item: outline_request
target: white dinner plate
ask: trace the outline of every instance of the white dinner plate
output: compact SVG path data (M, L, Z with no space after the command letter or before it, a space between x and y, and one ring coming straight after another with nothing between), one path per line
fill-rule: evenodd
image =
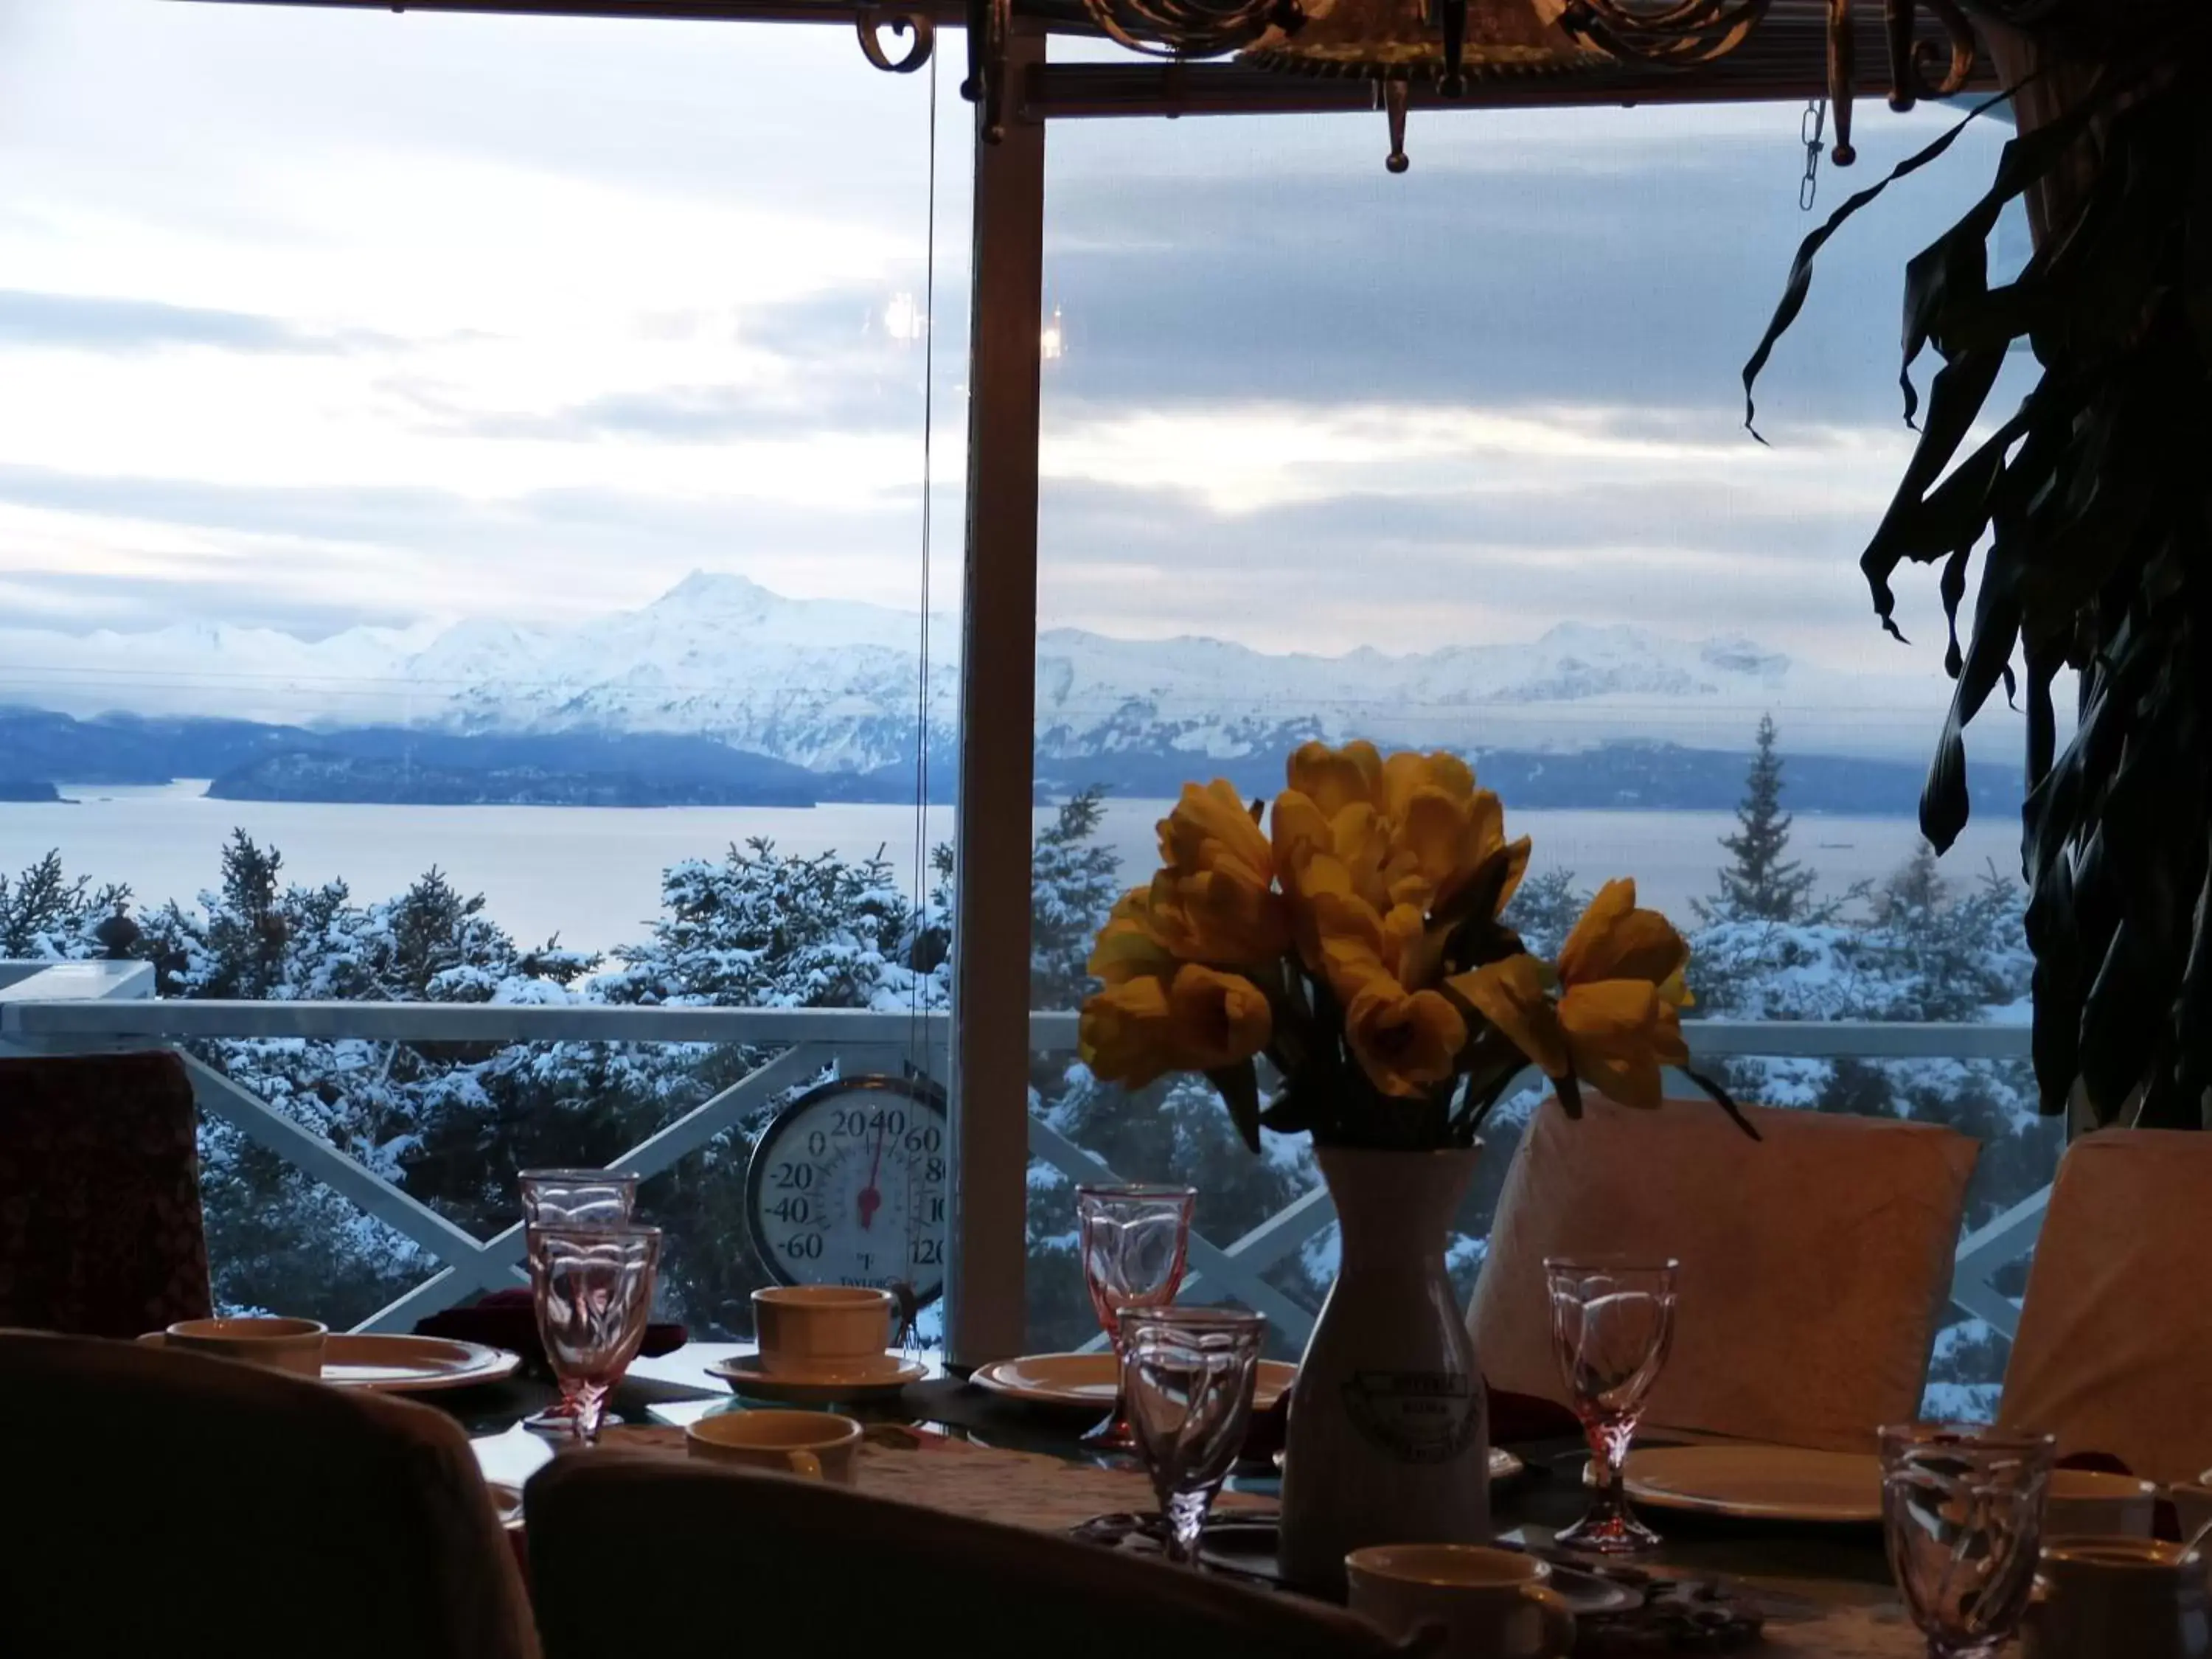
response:
M749 1397L805 1404L826 1404L867 1400L896 1395L908 1385L927 1377L928 1367L920 1361L901 1361L894 1368L859 1372L830 1370L817 1373L771 1372L759 1369L749 1356L713 1363L706 1368L708 1373L729 1383L735 1393Z
M424 1393L471 1386L507 1377L520 1367L520 1358L512 1352L470 1342L419 1335L332 1333L325 1341L321 1380L333 1386L397 1394Z
M471 1387L509 1377L522 1364L513 1352L474 1343L421 1335L347 1333L332 1333L325 1339L320 1380L331 1386L385 1393L416 1394ZM141 1343L162 1345L165 1334L153 1331L139 1337Z
M978 1368L970 1378L977 1385L1009 1398L1036 1405L1070 1408L1094 1408L1103 1413L1112 1407L1119 1395L1117 1363L1111 1352L1071 1352L1024 1356L991 1363ZM1261 1360L1253 1408L1262 1412L1271 1409L1294 1382L1297 1367L1285 1361Z
M1624 1480L1627 1494L1638 1504L1664 1509L1735 1517L1855 1524L1879 1522L1882 1516L1881 1474L1875 1455L1757 1444L1717 1444L1631 1450Z

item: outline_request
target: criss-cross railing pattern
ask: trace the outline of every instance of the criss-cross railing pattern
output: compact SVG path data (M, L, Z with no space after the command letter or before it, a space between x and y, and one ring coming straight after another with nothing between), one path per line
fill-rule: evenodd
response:
M947 1052L949 1016L830 1010L346 1002L175 1000L154 998L152 970L141 963L0 963L0 1053L61 1054L247 1038L441 1043L671 1042L738 1045L769 1056L749 1073L632 1147L611 1165L658 1175L744 1119L833 1068L843 1073L892 1069ZM405 1329L423 1316L520 1279L523 1239L519 1224L480 1239L185 1050L200 1109L337 1193L434 1257L440 1270L365 1321L363 1330ZM1702 1063L1733 1057L2016 1060L2028 1056L2027 1030L2000 1025L1698 1021L1686 1028L1693 1056ZM1270 1283L1266 1274L1334 1221L1327 1191L1318 1186L1227 1245L1194 1235L1186 1297L1235 1300L1266 1314L1297 1345L1310 1334L1316 1314ZM2045 1188L1960 1241L1951 1297L2008 1338L2017 1325L2018 1305L1992 1285L1998 1271L2033 1249L2049 1194ZM1028 1125L1030 1155L1077 1182L1113 1181L1116 1171L1035 1115ZM1077 1019L1072 1013L1032 1014L1031 1048L1040 1054L1073 1052Z

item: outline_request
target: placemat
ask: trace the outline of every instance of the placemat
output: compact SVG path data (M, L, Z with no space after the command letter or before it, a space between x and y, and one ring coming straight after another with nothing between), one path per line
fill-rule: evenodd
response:
M1000 1449L893 1425L870 1425L859 1458L857 1489L874 1496L1042 1531L1062 1532L1100 1513L1157 1508L1151 1481L1140 1470L1112 1468L1032 1453ZM662 1425L623 1425L604 1431L602 1444L687 1455L683 1430ZM1223 1493L1217 1508L1273 1507L1267 1501L1247 1494Z
M1924 1659L1928 1644L1899 1607L1832 1607L1815 1621L1793 1625L1769 1623L1765 1635L1769 1650L1816 1656L1820 1659Z

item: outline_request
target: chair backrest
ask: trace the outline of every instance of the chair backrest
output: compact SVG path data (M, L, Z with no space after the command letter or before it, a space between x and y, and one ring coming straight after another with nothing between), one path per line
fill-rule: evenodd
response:
M199 1190L192 1091L182 1061L172 1052L0 1061L0 1326L124 1338L211 1313L209 1268Z
M1543 1259L1558 1254L1620 1253L1681 1261L1674 1343L1646 1411L1650 1424L1828 1449L1870 1449L1881 1424L1917 1417L1934 1336L1947 1301L1966 1190L1979 1148L1969 1138L1936 1126L1795 1110L1745 1108L1762 1138L1753 1142L1708 1102L1680 1101L1647 1113L1588 1097L1583 1120L1571 1121L1555 1099L1538 1110L1510 1171L1469 1315L1481 1364L1492 1387L1565 1401L1567 1393L1552 1349Z
M1372 1627L1345 1613L1063 1538L886 1500L822 1483L690 1463L672 1456L605 1450L557 1459L534 1475L526 1492L532 1596L548 1659L598 1659L623 1650L705 1651L732 1645L813 1654L897 1656L899 1659L1129 1659L1139 1655L1203 1655L1208 1659L1355 1659L1398 1651Z
M2027 1281L2026 1298L2006 1374L1998 1415L2008 1425L2056 1432L2062 1455L2095 1450L2120 1457L2138 1475L2163 1481L2192 1481L2212 1463L2212 1414L2205 1407L2212 1376L2212 1301L2199 1274L2212 1243L2212 1135L2199 1132L2111 1129L2076 1140L2061 1160Z
M4 1492L11 1521L0 1567L0 1650L46 1659L110 1659L118 1655L222 1655L227 1659L532 1659L538 1652L519 1569L463 1431L429 1407L146 1345L19 1332L0 1333L0 1420L9 1426Z

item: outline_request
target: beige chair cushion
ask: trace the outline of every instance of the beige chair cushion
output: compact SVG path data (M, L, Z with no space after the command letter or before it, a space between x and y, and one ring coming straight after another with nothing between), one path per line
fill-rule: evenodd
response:
M1967 1137L1936 1126L1793 1110L1745 1108L1764 1139L1753 1142L1708 1101L1677 1101L1647 1113L1590 1097L1578 1122L1551 1100L1537 1112L1509 1175L1469 1316L1482 1367L1492 1387L1565 1401L1567 1394L1552 1350L1542 1261L1554 1254L1624 1253L1681 1262L1675 1340L1647 1411L1648 1424L1823 1449L1870 1449L1881 1425L1917 1416L1931 1344L1946 1304L1966 1192L1979 1148Z
M2212 1297L2202 1273L2212 1231L2212 1134L2182 1131L2106 1130L2077 1140L2062 1160L2030 1274L2023 1312L2006 1376L1999 1417L2009 1425L2055 1431L2062 1455L2093 1450L2118 1455L2138 1475L2163 1481L2193 1480L2212 1461Z

